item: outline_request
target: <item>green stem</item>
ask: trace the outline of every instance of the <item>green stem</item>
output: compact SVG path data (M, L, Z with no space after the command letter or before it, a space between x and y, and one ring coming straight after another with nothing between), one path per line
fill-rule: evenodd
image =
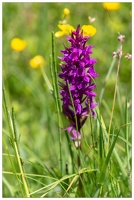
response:
M62 146L61 135L60 120L60 114L62 110L61 108L59 94L58 80L57 76L58 76L56 65L55 56L55 45L54 36L54 32L52 32L52 63L53 67L52 72L53 77L54 91L55 98L57 110L58 116L58 124L59 140L60 155L59 162L60 160L60 165L61 173L62 175Z
M55 102L56 100L56 90L54 80L55 82L53 70L52 66L53 68L52 63L52 56L50 54L50 70L52 82L53 92Z
M16 172L15 165L14 167L14 162L12 160L8 147L6 144L6 142L4 138L2 138L4 145L6 150L11 164L14 171L14 173L16 177L18 184L20 187L20 189L22 193L23 196L24 194L23 193L22 186L20 185L22 185L19 180L18 177L17 173Z
M106 86L106 84L108 80L114 66L116 59L113 59L113 60L110 66L107 74L104 81L104 85L102 89L101 88L99 103L100 101L100 105L101 104L104 93Z
M52 59L54 70L54 77L55 83L56 93L57 95L56 96L58 104L59 110L61 113L62 111L60 101L59 90L58 77L57 79L58 75L57 69L56 65L55 54L55 43L54 36L54 32L52 32Z
M68 146L71 158L72 164L72 173L75 173L75 165L73 152L71 144L71 140L70 140L68 132L66 130L66 135L68 143Z
M43 77L50 91L52 92L53 90L52 86L47 76L46 75L45 70L44 72L44 67L40 67Z
M12 117L13 127L13 131L12 131L14 142L13 140L14 145L14 149L16 154L17 160L21 174L22 179L25 191L25 193L26 197L30 197L27 183L26 181L24 172L21 159L20 156L20 154L17 141L16 129L15 120L14 112L14 108L12 108Z
M77 133L78 131L78 122L76 113L74 104L72 94L71 94L68 81L67 80L67 84L70 97L71 103L73 108L75 120L76 127ZM77 137L78 139L78 136ZM78 142L78 144L79 144L79 143Z
M5 91L3 88L3 96L5 108L6 115L8 123L10 135L12 142L13 147L16 154L17 160L20 170L22 176L22 180L24 185L25 193L26 197L30 197L27 184L25 178L23 169L21 160L20 156L20 152L19 151L17 139L16 128L15 123L14 110L12 107L12 119L11 116L9 114L6 101ZM12 165L14 170L15 170L14 165ZM6 148L8 151L7 147ZM12 164L12 162L10 159L11 162ZM8 157L10 158L10 156Z
M83 173L79 175L79 181L77 190L79 197L83 197L84 193L83 195L83 186L82 181L84 177L83 178ZM78 167L80 171L81 166L81 162L80 153L79 151L78 158ZM80 143L79 150L80 151L82 152L82 147Z
M76 128L77 133L78 133L79 129L78 128L78 122L76 113L74 104L72 94L71 94L68 81L67 80L68 89L70 97L71 103L73 108L75 120ZM77 144L78 146L77 145L78 153L77 161L78 163L78 170L80 170L81 166L80 151L82 151L82 149L81 142L79 145L79 139L77 134ZM79 181L78 188L77 188L79 196L81 197L83 189L82 191L82 183L83 175L81 174L79 178Z
M117 69L116 78L115 86L114 95L113 101L112 110L110 118L109 128L108 133L108 141L107 145L108 143L107 148L107 152L108 154L109 144L110 138L110 134L112 122L114 112L116 97L118 83L118 79L120 66L121 56L119 56Z
M3 87L3 97L5 110L7 120L10 134L11 139L12 137L12 130L10 121L9 116L9 114L7 106L5 93L5 89Z
M125 145L126 150L127 160L128 170L130 170L129 156L129 150L128 141L129 143L128 138L128 126L126 126L125 129L126 129L125 132L126 133L125 136L126 141L127 141ZM128 122L128 111L127 104L127 100L126 98L125 112L125 124L129 123Z

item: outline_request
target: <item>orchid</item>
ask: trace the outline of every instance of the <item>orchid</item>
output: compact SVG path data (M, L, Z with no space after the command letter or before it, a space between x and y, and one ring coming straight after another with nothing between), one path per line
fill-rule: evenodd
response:
M94 82L94 80L98 75L95 70L93 65L97 62L96 59L90 57L90 54L92 54L92 50L93 46L87 46L85 45L87 41L89 38L89 36L83 36L83 31L80 30L80 25L79 25L76 30L72 32L71 37L68 37L68 41L72 44L69 48L65 47L65 50L62 50L63 57L59 57L62 61L61 68L62 72L58 74L60 75L59 76L62 80L64 80L59 83L61 88L60 93L63 104L62 103L63 114L68 118L70 122L70 126L66 129L71 135L71 139L74 140L80 139L81 137L80 129L84 124L89 115L90 116L94 117L95 113L94 109L97 105L97 103L93 101L96 95L96 93L92 90L97 86Z

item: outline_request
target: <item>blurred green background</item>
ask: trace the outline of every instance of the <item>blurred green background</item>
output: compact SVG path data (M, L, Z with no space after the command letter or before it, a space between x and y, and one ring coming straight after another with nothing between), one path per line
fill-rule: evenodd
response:
M97 58L97 64L95 65L95 69L99 76L96 80L97 86L97 96L96 101L99 102L99 95L109 68L113 60L112 53L117 50L119 43L117 39L119 32L125 36L125 40L123 44L123 52L127 52L131 54L132 48L132 28L131 3L121 3L121 6L119 10L109 12L105 10L101 3L64 3L62 2L58 3L2 3L2 13L3 33L2 37L3 75L3 85L5 89L9 111L14 106L17 125L17 130L20 137L21 145L26 145L30 151L28 155L23 148L20 149L23 157L27 158L32 162L36 162L40 160L50 167L58 164L58 152L57 119L56 107L53 98L50 93L39 69L32 69L29 65L29 60L39 54L43 56L46 62L45 71L51 83L49 58L51 51L51 31L55 32L59 30L57 26L61 19L64 8L68 8L71 14L67 17L68 23L76 28L78 24L82 25L89 24L88 16L94 17L97 19L91 24L97 28L97 33L89 39L88 43L94 46L92 57ZM119 81L119 98L115 110L114 119L117 124L123 124L122 117L118 109L125 105L126 94L129 102L131 99L131 61L126 59L123 55L121 62ZM106 125L108 126L110 117L108 112L106 111L106 107L111 110L113 99L117 65L117 60L107 83L103 99L105 104L102 103L99 107ZM11 40L16 37L26 40L28 46L21 52L16 52L11 49L10 44ZM66 44L66 36L59 38L55 38L56 50L56 57L61 55L60 50L64 49L64 44ZM26 161L25 163L27 171L40 174L42 170L38 172L36 171L37 169ZM8 160L5 156L3 159L3 169L10 171L12 170ZM3 122L4 136L8 142L8 138L6 135L6 122L3 115ZM67 153L65 137L63 131L63 153ZM58 71L60 70L59 66L60 60L57 58L57 65ZM4 192L5 196L8 196L8 191L4 187ZM85 126L85 130L88 130L89 125L88 122ZM35 160L33 154L37 156ZM66 160L66 155L64 159Z

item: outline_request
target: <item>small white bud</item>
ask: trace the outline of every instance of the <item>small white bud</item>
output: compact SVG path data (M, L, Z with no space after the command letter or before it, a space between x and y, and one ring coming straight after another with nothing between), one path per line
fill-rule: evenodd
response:
M93 18L89 16L88 19L90 23L94 22L96 19L97 18Z
M113 52L112 57L115 58L117 57L117 53L115 52Z
M127 53L125 57L125 58L129 60L132 59L132 55L128 53Z
M120 35L122 34L118 33L119 34L118 39L120 42L124 42L125 36L126 35Z

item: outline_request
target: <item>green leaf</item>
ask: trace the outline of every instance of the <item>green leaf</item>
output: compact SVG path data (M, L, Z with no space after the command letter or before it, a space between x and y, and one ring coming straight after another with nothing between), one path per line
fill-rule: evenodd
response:
M112 154L115 144L119 134L120 130L119 129L118 133L114 139L114 140L111 146L107 155L106 160L105 160L103 165L102 168L100 175L99 182L101 184L103 184L105 177L107 168Z

